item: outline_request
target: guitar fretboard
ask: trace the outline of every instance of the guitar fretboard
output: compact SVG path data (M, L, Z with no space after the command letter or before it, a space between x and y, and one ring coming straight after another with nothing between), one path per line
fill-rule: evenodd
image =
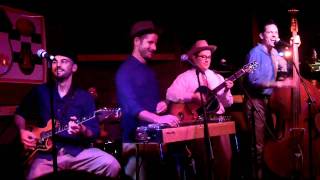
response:
M65 126L60 126L56 128L56 132L55 133L56 135L65 131L68 129L68 125L63 125ZM41 137L42 139L46 139L52 137L52 131L50 130L48 131L42 132ZM84 118L81 120L76 122L77 124L81 124L85 122L95 118L95 115L89 118Z
M258 63L255 61L252 62L246 65L235 73L226 79L227 82L227 80L234 81L241 77L247 73L252 72L257 67ZM214 98L214 97L217 93L218 92L223 88L225 87L225 80L224 82L218 85L217 87L210 91L209 100L208 102L210 102L211 99Z
M105 117L110 116L112 114L119 114L119 113L121 110L121 108L105 108L97 110L93 113L93 116L89 117L85 117L81 119L76 121L77 124L81 124L88 121L93 119L96 118L96 114L99 113L105 113L104 116ZM52 130L47 131L41 132L41 134L40 136L42 140L52 137ZM56 129L55 133L56 135L61 133L67 130L68 130L68 125L63 125L65 126L60 126L56 127Z
M247 73L244 69L241 69L239 70L235 73L226 79L227 80L234 81L241 77L242 76ZM225 80L224 82L217 86L216 88L211 91L212 94L216 94L218 92L223 88L225 87Z

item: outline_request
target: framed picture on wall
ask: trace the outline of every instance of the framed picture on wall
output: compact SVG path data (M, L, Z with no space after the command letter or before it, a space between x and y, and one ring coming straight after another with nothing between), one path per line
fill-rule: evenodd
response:
M39 84L46 81L47 67L47 63L39 58L38 58L36 54L39 49L45 49L46 45L44 16L25 11L4 6L0 6L0 23L1 21L0 30L0 82L11 83L16 83Z

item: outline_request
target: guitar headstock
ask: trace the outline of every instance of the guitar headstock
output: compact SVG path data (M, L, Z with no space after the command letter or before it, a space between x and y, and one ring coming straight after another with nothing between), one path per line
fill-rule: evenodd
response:
M109 108L106 107L99 109L95 111L95 115L99 120L106 119L110 117L116 118L117 119L121 117L121 108L117 107L118 108Z
M245 65L244 66L242 69L246 72L249 73L254 71L254 69L255 71L258 66L258 63L255 61L252 62Z

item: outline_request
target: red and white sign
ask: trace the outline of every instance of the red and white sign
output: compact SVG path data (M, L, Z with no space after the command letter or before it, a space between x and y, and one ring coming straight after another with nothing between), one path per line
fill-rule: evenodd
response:
M46 62L37 57L36 53L38 49L45 49L46 45L44 16L39 15L21 10L10 8L11 7L0 6L0 20L1 24L0 29L0 82L38 84L42 83L46 81L47 66Z

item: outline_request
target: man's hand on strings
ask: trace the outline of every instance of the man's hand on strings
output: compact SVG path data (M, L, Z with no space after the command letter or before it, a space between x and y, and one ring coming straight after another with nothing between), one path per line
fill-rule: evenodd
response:
M23 129L21 129L20 132L21 139L25 149L29 149L34 150L36 147L37 138L36 138L35 134L30 131Z
M76 123L77 118L76 116L72 116L71 115L70 120L68 124L68 133L74 135L81 134L79 133L84 132L84 128L85 128L83 125L79 124Z

